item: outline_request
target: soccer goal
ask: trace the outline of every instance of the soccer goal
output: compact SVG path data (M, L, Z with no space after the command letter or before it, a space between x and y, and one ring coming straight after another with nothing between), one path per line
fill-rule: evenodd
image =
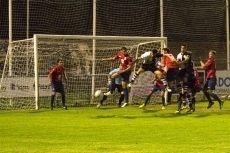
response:
M81 106L93 105L97 103L100 97L94 98L93 96L95 91L99 89L105 92L107 91L107 76L110 71L118 67L118 62L114 62L100 61L103 58L113 57L120 49L123 46L127 47L134 59L146 51L156 48L160 51L162 47L167 45L167 37L138 37L116 36L92 36L70 35L49 35L39 34L30 39L15 41L10 43L0 84L0 109L12 109L27 108L36 109L49 107L51 90L48 81L47 75L49 71L55 64L58 58L62 58L66 69L68 80L64 82L68 106ZM136 103L140 97L146 94L145 89L149 90L150 85L149 81L152 77L152 73L145 73L138 79L139 83L134 86L130 95L132 97L130 100L135 99ZM61 99L57 95L56 103L56 107L61 105ZM113 96L106 101L116 102ZM137 62L137 64L134 69L139 67Z

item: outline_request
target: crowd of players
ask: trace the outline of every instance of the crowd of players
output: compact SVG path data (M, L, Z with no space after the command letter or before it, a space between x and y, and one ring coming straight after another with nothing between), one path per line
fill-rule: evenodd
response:
M110 72L108 76L108 80L109 88L108 92L104 93L102 100L98 103L97 107L100 108L103 103L109 95L113 94L116 88L120 94L120 98L119 100L118 107L126 107L129 102L129 87L133 84L140 74L146 71L152 71L154 77L152 81L153 85L145 100L143 104L138 107L145 108L154 92L160 91L162 99L162 109L165 109L165 106L171 103L172 90L172 86L175 81L179 93L178 100L178 107L175 113L180 113L181 109L185 108L188 102L189 107L187 112L195 112L195 94L201 89L198 77L197 69L204 69L205 71L206 81L204 86L202 89L204 94L208 100L208 104L207 109L211 108L214 103L211 98L211 97L219 102L219 108L222 109L224 101L219 98L214 92L216 84L216 66L215 59L216 51L210 49L208 56L208 60L204 63L200 57L200 66L195 66L192 60L192 52L187 50L187 45L181 45L181 50L177 57L175 58L168 48L163 48L160 52L156 49L151 50L144 53L139 57L133 60L126 47L122 47L120 51L113 57L102 59L102 61L112 61L119 60L119 66ZM68 109L65 103L65 96L64 87L62 83L62 76L67 79L63 65L63 60L58 58L57 63L51 70L48 75L48 81L52 88L51 101L50 107L52 111L54 107L54 99L57 92L61 93L62 97L62 105L63 109ZM141 65L137 71L133 75L130 81L131 72L134 64L140 61Z
M165 109L166 105L171 103L172 89L173 83L176 82L176 88L179 90L178 107L175 113L180 113L181 109L185 108L188 103L189 108L186 112L195 112L195 94L202 89L199 82L197 69L204 69L206 74L206 80L203 90L204 94L209 102L207 108L211 108L214 103L211 98L211 97L218 101L220 110L223 106L224 101L219 98L214 92L216 83L216 68L215 59L216 51L212 50L209 51L208 60L204 63L200 58L200 66L195 66L192 60L192 52L187 50L187 45L181 45L181 50L177 57L175 58L168 48L163 48L160 52L156 49L151 50L144 53L139 57L133 60L126 47L122 47L120 51L113 57L102 59L102 61L110 61L119 60L119 67L111 71L108 76L108 80L109 88L108 92L104 93L102 100L98 103L97 107L100 108L103 103L109 95L113 94L116 88L120 94L120 98L119 100L118 107L126 107L129 102L129 87L134 83L141 73L146 71L150 71L154 73L154 77L152 81L153 85L145 100L144 104L138 106L141 108L145 108L149 101L152 94L157 91L160 91L162 98L162 109ZM130 81L131 72L134 64L139 61L141 61L141 66L136 72L135 71ZM123 106L122 103L123 99L124 101Z

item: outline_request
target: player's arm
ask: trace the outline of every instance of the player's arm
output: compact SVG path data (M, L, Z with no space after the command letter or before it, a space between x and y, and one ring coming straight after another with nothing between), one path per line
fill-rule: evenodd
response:
M67 76L65 70L63 74L65 79L67 80Z
M212 64L209 62L209 60L205 63L203 62L201 58L199 58L200 62L200 65L202 65L195 68L200 69L206 69L208 65Z
M122 70L121 70L118 72L116 73L120 74L130 70L133 68L134 62L131 60L133 59L131 59L128 64L126 69Z
M52 82L52 75L55 70L55 68L54 68L49 72L48 77L48 82L50 86Z
M179 65L184 64L188 61L189 61L190 57L189 55L185 55L185 59L182 61L177 61L178 66Z
M102 61L113 61L117 59L115 55L114 57L107 58L103 58Z

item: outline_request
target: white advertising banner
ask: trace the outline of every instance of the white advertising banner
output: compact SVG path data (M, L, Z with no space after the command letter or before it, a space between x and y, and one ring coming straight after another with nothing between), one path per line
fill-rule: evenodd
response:
M226 71L228 70L224 71L217 71L217 83L215 92L218 94L230 94L230 71Z
M0 98L7 98L24 97L35 97L35 88L34 81L35 83L34 77L15 77L11 78L4 78L2 84L0 92ZM51 89L49 85L48 84L48 78L46 77L39 77L39 93L40 97L46 96L50 96L51 93Z

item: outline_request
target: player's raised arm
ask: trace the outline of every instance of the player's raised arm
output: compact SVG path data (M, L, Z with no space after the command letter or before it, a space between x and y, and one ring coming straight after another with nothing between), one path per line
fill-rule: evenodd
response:
M112 61L116 60L116 57L109 57L111 58L106 58L100 59L103 61Z

